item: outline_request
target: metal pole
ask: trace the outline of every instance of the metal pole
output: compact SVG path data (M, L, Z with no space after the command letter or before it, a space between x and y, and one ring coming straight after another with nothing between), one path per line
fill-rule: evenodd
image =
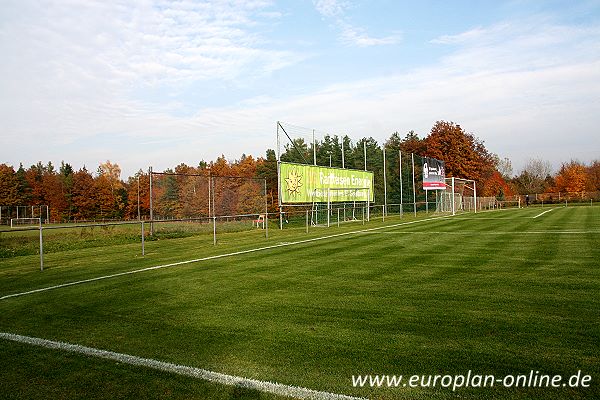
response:
M313 154L314 164L316 167L317 163L316 148L315 134L315 130L313 128L312 132L313 146Z
M137 180L137 211L138 221L141 219L140 214L140 177L138 173Z
M364 160L364 170L367 171L367 158L366 145L366 141L367 140L363 141Z
M150 166L149 169L149 197L150 217L150 235L152 236L154 231L153 226L153 207L152 180L152 166Z
M141 236L142 252L142 256L145 256L145 234L144 221L141 221Z
M280 159L280 135L279 131L280 123L281 122L277 121L276 125L276 129L277 135L276 133L277 147L277 160L279 163Z
M456 178L452 177L452 182L451 180L452 186L452 215L455 215L455 179Z
M328 187L327 200L327 227L330 227L330 194L330 190Z
M46 205L46 212L47 216L46 220L46 224L49 224L50 220L49 219L49 207L50 206Z
M386 160L385 145L383 148L383 170L384 190L384 207L382 211L383 216L383 220L385 220L385 217L387 213L387 188L386 167Z
M307 208L306 213L306 233L310 232L309 231L309 211Z
M402 218L403 214L403 190L402 171L402 152L403 151L399 150L399 168L400 188L400 215Z
M473 212L477 213L477 196L476 187L476 183L477 182L473 181L474 195L474 205L475 211Z
M211 186L212 187L211 192L212 200L211 198L212 210L212 214L214 218L216 216L215 197L215 181L214 177L210 176Z
M269 239L268 238L268 205L267 186L266 179L264 179L264 186L265 206L265 213L264 222L265 234L265 238Z
M217 217L213 216L213 245L216 245L217 241L216 234L216 218Z
M414 157L414 153L411 153L412 165L412 181L413 197L413 201L414 215L416 218L416 212L417 214L416 207L416 193L415 182Z
M341 147L342 161L342 168L345 168L345 164L344 147L344 138L342 137Z
M370 221L370 188L368 188L367 205L367 221Z
M43 231L42 220L40 217L39 222L39 236L40 252L39 250L40 258L40 271L43 271L44 269L43 247Z
M426 189L425 193L426 207L426 211L427 215L429 213L428 204L428 192Z
M340 225L340 210L338 206L337 211L337 227L341 226Z

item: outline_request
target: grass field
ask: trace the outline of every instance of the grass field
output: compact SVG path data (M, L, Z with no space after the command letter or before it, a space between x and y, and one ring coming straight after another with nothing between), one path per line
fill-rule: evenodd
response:
M262 230L222 233L216 247L206 236L194 235L147 242L145 258L139 254L139 242L58 248L46 255L46 271L40 272L35 253L0 258L0 332L59 341L238 376L340 394L381 399L469 398L502 399L600 399L600 207L583 207L531 208L445 216L404 217L311 230L307 235L301 227L279 231L273 224L267 241ZM0 339L1 398L165 398L274 399L282 397L253 389L225 385L130 364ZM352 375L465 375L469 372L499 377L536 372L568 378L579 371L592 377L588 388L513 388L468 388L352 387ZM195 259L201 260L12 297L3 297L51 286ZM248 252L216 258L207 257L244 251Z

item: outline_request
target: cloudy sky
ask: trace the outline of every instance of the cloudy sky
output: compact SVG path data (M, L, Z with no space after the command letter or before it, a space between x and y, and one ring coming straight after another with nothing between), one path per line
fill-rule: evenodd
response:
M548 159L554 167L573 158L586 162L600 157L600 1L426 1L375 0L121 1L49 1L3 0L0 15L0 162L12 165L67 161L77 169L85 165L92 170L108 159L122 166L124 178L151 165L158 171L184 162L192 166L223 154L232 160L244 153L259 156L276 145L276 120L335 134L347 134L354 139L369 135L381 142L396 130L403 135L410 129L425 137L436 120L454 121L483 140L490 151L511 159L516 172L530 158Z

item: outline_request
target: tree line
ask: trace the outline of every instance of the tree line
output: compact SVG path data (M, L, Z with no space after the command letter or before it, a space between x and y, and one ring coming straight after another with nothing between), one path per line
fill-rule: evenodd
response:
M476 180L479 195L503 198L517 194L600 191L600 159L587 165L573 160L562 164L561 168L553 175L549 161L531 159L517 175L513 174L510 160L501 158L487 149L482 141L453 122L437 121L427 135L420 138L413 130L403 136L395 131L382 145L370 136L354 141L347 136L328 135L313 144L299 138L285 144L281 157L282 161L312 163L315 156L317 165L362 169L366 168L374 173L376 202L383 203L383 193L387 192L388 203L412 201L412 194L408 189L412 183L411 154L416 156L416 169L418 174L421 167L421 157L432 157L445 161L447 177L457 177ZM84 167L75 171L71 165L63 161L58 169L50 162L44 165L40 162L25 169L22 164L16 169L8 164L0 164L0 202L5 214L8 207L43 205L49 205L51 220L60 221L103 219L131 219L148 216L150 204L149 186L150 180L147 171L140 171L125 180L121 179L121 169L116 163L104 162L93 172ZM251 178L264 178L266 182L268 207L272 211L277 210L277 164L275 150L267 149L264 157L241 156L238 160L229 161L222 156L211 162L202 161L196 166L181 164L164 172L208 177L231 176ZM185 215L190 189L196 194L196 188L170 177L160 192L154 192L153 199L165 198L172 216ZM218 204L225 204L223 210L244 210L249 207L247 202L238 207L227 207L234 197L246 197L242 183L236 183L242 194L221 190ZM399 188L401 181L406 189L401 196ZM420 185L416 185L420 196L424 195ZM384 189L384 169L388 184ZM204 205L201 212L211 213ZM384 168L383 149L386 153ZM247 192L252 186L245 186Z

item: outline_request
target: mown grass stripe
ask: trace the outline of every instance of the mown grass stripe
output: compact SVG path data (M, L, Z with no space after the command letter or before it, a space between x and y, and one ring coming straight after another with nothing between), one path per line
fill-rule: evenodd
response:
M284 247L315 242L328 239L358 234L385 229L424 222L437 220L452 217L449 215L441 216L399 223L354 231L340 233L291 242L283 242L278 244L228 253L209 256L201 258L154 266L97 277L46 287L2 296L0 300L23 296L66 287L102 280L154 270L167 268L199 262L252 253Z

